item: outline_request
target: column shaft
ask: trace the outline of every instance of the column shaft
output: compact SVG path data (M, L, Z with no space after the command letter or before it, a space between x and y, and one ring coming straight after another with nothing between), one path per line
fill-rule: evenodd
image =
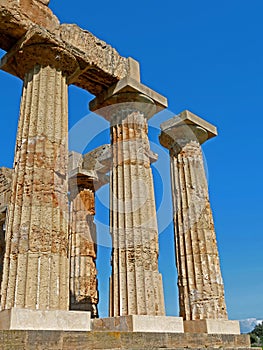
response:
M95 210L94 206L95 192L89 189L81 188L71 203L70 218L70 310L82 310L91 311L93 317L98 317L97 305L98 303L97 278L97 273L95 261L96 257L96 227L94 223L94 218Z
M206 178L204 169L202 152L199 143L195 141L190 141L177 153L171 152L171 172L175 230L176 256L178 272L178 279L180 306L180 315L186 320L209 319L227 319L227 315L224 297L224 290L219 261L217 245L211 209L210 205Z
M112 272L110 292L110 316L137 315L165 315L164 306L162 282L161 276L158 271L158 238L155 203L152 174L150 163L150 148L148 138L147 122L142 113L129 111L121 121L111 127L111 132L113 151L113 167L111 177L111 209L110 222L113 246L112 261Z
M1 300L1 287L3 272L3 266L5 250L5 230L7 214L8 207L11 193L11 189L12 177L13 172L12 169L6 168L2 167L4 168L0 168L0 302Z
M37 65L25 75L21 106L14 165L14 173L6 236L7 244L4 265L4 272L2 290L2 309L16 307L45 310L50 309L68 309L68 214L67 187L68 131L67 88L66 79L62 72L49 66L42 67Z

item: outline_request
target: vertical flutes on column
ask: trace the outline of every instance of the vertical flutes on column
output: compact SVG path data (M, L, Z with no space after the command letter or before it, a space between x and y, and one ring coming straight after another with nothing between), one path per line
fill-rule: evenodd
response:
M67 110L67 89L66 78L60 70L46 66L37 65L25 75L17 139L14 166L14 173L6 236L7 245L5 258L2 294L2 309L8 309L14 307L37 309L68 309L68 304L68 239L67 186L67 149L68 145L67 136L68 131Z
M90 109L103 116L111 122L111 139L113 159L110 184L110 227L112 238L112 274L110 284L110 316L141 315L165 315L162 281L158 268L158 235L152 173L150 165L155 156L150 150L148 135L147 119L166 106L166 99L134 80L126 78L91 102Z
M2 58L2 69L22 78L24 82L21 102L14 163L14 171L6 232L6 249L5 253L1 305L2 309L10 309L14 307L22 309L41 310L69 310L69 269L68 246L68 104L67 77L75 71L78 65L74 56L68 54L62 48L46 44L42 37L43 32L32 29Z
M217 134L215 127L188 111L184 111L179 115L161 124L160 143L170 150L171 179L174 214L175 245L178 276L180 315L186 320L221 319L227 319L227 314L224 296L224 287L221 275L217 245L209 197L202 152L200 144Z
M1 285L3 273L3 266L5 250L5 243L6 237L5 239L6 224L8 208L9 203L11 194L11 186L12 182L13 170L8 168L3 167L1 168L0 169L0 303L1 301Z
M104 145L83 156L75 152L70 152L69 159L69 179L70 201L70 221L69 234L70 256L70 310L81 310L90 311L93 318L98 317L98 299L99 301L98 289L96 264L97 250L97 239L96 226L94 222L95 210L95 191L108 182L108 177L104 174L109 171L109 167L102 164L99 159L103 158L104 161L111 157L111 153L107 155L109 147L109 145Z

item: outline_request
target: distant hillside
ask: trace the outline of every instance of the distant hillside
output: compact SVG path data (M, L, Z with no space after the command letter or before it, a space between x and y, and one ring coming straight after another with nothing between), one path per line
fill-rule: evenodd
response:
M263 320L259 320L255 318L250 318L246 319L240 320L240 325L241 333L248 333L252 331L255 327L257 325L262 323L263 321Z

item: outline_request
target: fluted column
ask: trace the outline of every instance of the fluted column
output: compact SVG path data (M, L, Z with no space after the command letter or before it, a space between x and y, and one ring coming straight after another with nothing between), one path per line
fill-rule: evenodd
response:
M8 309L14 307L37 309L68 309L68 227L67 196L67 162L68 144L67 137L68 133L67 88L66 78L61 71L49 66L36 65L25 75L21 106L14 165L14 174L6 237L6 248L2 294L2 309Z
M178 116L166 122L161 125L162 132L159 140L163 146L169 149L170 154L172 194L173 202L176 258L178 273L179 301L180 305L180 315L186 320L221 319L227 319L227 314L224 296L224 287L221 274L216 238L210 204L206 177L204 167L202 151L200 145L206 140L216 135L216 128L188 111L185 111Z
M95 194L93 190L85 187L79 187L78 191L74 197L71 201L70 212L70 310L82 310L91 311L93 317L97 317L98 313L97 306L98 302L97 279L97 273L95 261L96 257L96 228L94 221L95 208L94 206Z
M69 306L68 214L68 104L67 77L72 74L77 68L76 60L61 48L54 45L46 45L41 31L33 31L26 34L1 61L1 68L15 75L20 77L24 80L14 162L14 172L6 233L6 250L5 255L1 305L2 309L20 308L35 310L68 310Z
M140 84L130 79L118 83L114 90L114 94L110 96L100 96L90 104L90 108L111 121L111 136L113 160L110 184L110 229L112 237L112 273L110 285L110 316L141 315L165 315L163 294L162 279L158 269L158 235L152 174L150 163L155 156L150 150L148 135L147 119L155 113L157 105L162 108L154 99L154 93L148 98L148 94L151 90L147 90Z
M5 230L8 207L11 193L11 187L13 171L12 169L2 167L1 169L0 167L0 302L1 300L1 285L3 273L3 266L5 250Z
M98 291L97 272L96 268L97 242L96 226L94 222L95 208L95 191L108 182L108 176L104 175L109 171L109 165L111 157L110 145L104 145L95 149L84 155L74 152L70 152L69 157L69 179L70 201L70 224L69 233L70 255L70 310L83 310L90 311L93 318L98 317L98 309L97 307L99 298Z

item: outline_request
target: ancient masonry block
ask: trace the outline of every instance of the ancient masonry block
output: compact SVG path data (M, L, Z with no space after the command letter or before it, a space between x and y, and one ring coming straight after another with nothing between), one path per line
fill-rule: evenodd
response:
M139 63L131 58L125 58L119 55L117 51L105 42L97 38L91 33L78 27L76 24L60 24L57 18L52 13L50 9L38 2L31 0L25 0L18 4L16 0L1 0L0 5L0 47L8 51L15 47L22 52L23 47L27 46L28 57L23 54L26 63L35 56L36 52L42 46L43 42L50 47L56 48L55 60L61 61L63 56L64 62L64 66L67 70L71 65L73 56L78 64L73 68L68 75L68 83L73 84L87 90L92 94L97 95L118 81L127 76L133 76L136 80L140 81L140 72ZM14 75L24 79L24 66L15 64L11 66L2 65L1 69L5 70ZM45 59L50 62L50 52L44 54L42 47L43 56L41 58L42 64ZM28 50L31 45L31 51Z
M204 168L202 151L199 145L217 134L215 127L188 111L184 111L179 115L161 124L162 132L160 138L160 143L170 151L172 193L174 210L175 245L178 274L180 313L184 320L227 319L227 314L224 296L224 287L221 275L216 238L210 204L206 177Z
M162 280L158 270L158 238L155 203L152 174L150 166L151 160L156 159L156 155L152 153L149 146L147 120L156 112L166 107L166 99L132 79L125 78L90 103L90 109L103 116L111 122L111 137L113 160L110 184L111 199L110 204L110 226L113 247L112 256L112 273L110 287L110 316L141 315L165 315Z

